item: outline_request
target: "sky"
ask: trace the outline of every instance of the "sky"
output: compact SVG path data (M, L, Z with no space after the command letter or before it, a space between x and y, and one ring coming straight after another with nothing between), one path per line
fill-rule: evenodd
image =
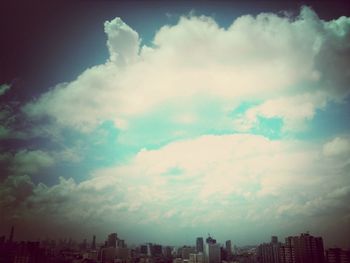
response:
M129 243L154 242L173 245L194 244L196 237L211 234L220 242L230 239L237 245L256 244L267 241L272 234L280 238L308 231L315 236L323 236L326 246L350 247L350 98L349 94L350 66L350 15L343 2L211 1L194 2L190 1L127 1L81 1L41 3L34 1L3 1L0 11L1 52L0 61L0 235L8 235L11 225L15 225L15 240L27 239L71 237L80 240L96 235L99 242L103 241L108 233L115 232Z

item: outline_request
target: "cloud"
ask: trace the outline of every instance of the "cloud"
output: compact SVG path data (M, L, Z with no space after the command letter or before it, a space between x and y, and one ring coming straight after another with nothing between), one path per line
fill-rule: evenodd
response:
M29 197L33 194L33 190L35 186L28 175L23 175L21 176L10 176L5 179L0 185L0 205L1 209L6 216L11 218L19 216L22 212L26 210L26 207L23 207L23 202ZM12 213L5 213L10 211Z
M4 138L8 138L10 134L10 130L8 128L1 125L0 126L0 139Z
M6 93L6 91L10 89L11 86L7 84L1 84L0 87L0 96Z
M43 151L39 150L21 150L14 155L11 164L10 169L13 173L23 175L28 174L28 175L37 173L40 169L45 168L52 166L55 162L54 158L52 157L47 153Z
M176 112L183 107L182 101L190 103L201 98L205 101L209 98L220 100L220 121L228 117L229 112L243 102L251 102L258 106L231 123L231 130L240 129L239 123L244 124L246 129L253 127L257 116L276 117L283 119L285 130L296 131L315 115L316 110L325 107L329 101L340 101L348 95L349 67L345 54L349 52L348 42L349 37L350 19L344 17L328 22L322 20L309 8L303 7L298 18L283 17L268 13L263 13L255 17L247 15L238 18L226 29L219 26L211 17L201 16L182 16L176 25L163 26L155 35L152 46L141 46L138 34L118 18L105 23L105 29L110 58L106 63L86 70L73 82L60 84L22 108L29 116L37 118L49 115L61 125L75 128L81 131L91 131L105 120L112 120L119 129L128 130L133 119L161 109L166 105L177 105L167 118L188 122L188 118L177 117ZM197 116L189 121L200 121L201 115L200 108L187 108L186 116ZM329 71L330 64L334 70Z
M104 25L105 32L108 36L107 45L109 50L110 56L111 61L119 64L124 66L136 61L138 54L140 42L139 37L137 32L136 32L122 21L120 18L116 18L111 21L106 21Z
M332 140L328 142L323 145L323 154L326 156L333 157L331 156L338 157L343 155L347 155L348 156L350 152L350 141L348 140L350 139L337 137Z
M29 187L26 195L16 199L21 204L16 206L6 205L10 215L19 213L24 221L31 216L50 218L50 223L68 222L72 223L85 222L92 224L103 221L107 225L118 225L124 231L146 227L152 230L156 225L160 232L176 227L191 229L198 228L209 229L215 221L216 226L239 226L248 222L271 228L278 224L282 228L291 220L297 223L314 222L315 217L323 218L324 222L344 224L341 220L349 213L346 205L350 187L346 169L341 168L345 161L323 157L323 148L319 145L296 141L269 140L261 136L251 135L228 135L216 136L209 135L170 143L157 150L143 149L126 164L97 170L87 180L77 183L72 179L61 178L59 183L50 187L43 184L33 185L27 177L12 177L6 180L1 189L8 197L6 202L14 202L12 197L16 191L16 180L25 181Z
M267 100L260 105L251 107L247 111L234 121L236 129L243 131L248 131L258 123L258 117L271 118L279 118L283 120L284 125L283 129L286 131L301 131L305 129L307 121L312 119L315 115L317 109L324 109L327 102L327 96L323 93L315 93L313 94L308 93L304 94Z

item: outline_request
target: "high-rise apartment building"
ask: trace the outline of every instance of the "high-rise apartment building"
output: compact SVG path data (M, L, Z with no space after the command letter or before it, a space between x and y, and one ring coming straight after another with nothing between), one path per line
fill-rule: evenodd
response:
M92 239L91 249L94 250L96 249L96 237L97 236L93 235L93 241Z
M201 252L197 253L191 253L189 256L189 258L188 263L204 263L203 253Z
M107 243L107 247L112 247L116 248L117 246L117 242L118 236L117 238L117 233L112 233L108 235Z
M184 246L182 248L182 256L181 254L182 259L189 259L189 255L195 253L195 249L194 247Z
M350 251L339 248L331 248L326 250L326 262L329 263L350 263Z
M280 261L280 248L281 244L278 242L278 238L276 236L272 236L271 238L271 242L269 243L259 244L257 254L259 262L264 263L279 263Z
M14 232L14 226L12 226L11 229L9 237L8 242L11 243L13 242Z
M280 263L324 263L324 254L323 241L321 237L315 237L307 233L304 233L299 236L289 237L285 238L285 244L281 245L279 249Z
M233 252L232 254L232 245L231 240L227 240L225 244L227 246L225 246L227 254L228 257L232 256Z
M199 252L203 252L204 246L203 237L197 237L196 242L196 250L197 254Z
M220 245L216 243L216 240L209 236L206 240L206 241L204 249L204 253L205 263L221 263L221 252Z

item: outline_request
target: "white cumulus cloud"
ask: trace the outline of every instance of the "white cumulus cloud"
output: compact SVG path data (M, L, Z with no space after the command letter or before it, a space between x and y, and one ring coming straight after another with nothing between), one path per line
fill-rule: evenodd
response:
M50 187L43 184L34 185L28 177L19 176L7 178L0 189L7 197L1 202L8 215L19 215L23 221L32 216L50 218L52 224L62 222L78 223L83 221L92 224L102 221L109 226L116 225L135 229L139 227L152 229L156 226L159 231L169 228L197 228L210 229L215 221L216 231L220 232L220 226L230 227L238 233L237 227L244 225L248 222L266 227L286 227L291 219L296 223L311 225L320 232L325 223L331 225L344 225L344 218L350 213L347 203L350 185L344 165L344 160L327 158L322 155L322 146L298 141L275 141L254 135L234 135L212 136L206 135L194 139L173 142L157 150L143 149L126 164L97 170L86 180L78 183L71 179L60 179L59 183ZM18 197L16 193L19 186L28 189ZM315 222L319 219L323 221L319 226Z
M328 142L323 145L323 154L326 156L335 156L348 155L350 152L350 143L349 139L345 138L337 137L332 140Z
M237 18L228 28L221 28L213 18L204 16L182 16L176 25L162 27L155 35L152 47L140 45L139 35L119 18L105 23L105 29L110 58L106 63L86 70L74 82L61 84L24 107L24 111L32 117L51 116L61 124L85 131L89 131L105 120L111 120L122 129L127 129L131 116L139 116L158 109L169 103L185 101L189 103L195 99L212 97L220 100L222 107L221 114L223 118L227 117L227 109L233 109L243 102L256 102L260 104L253 115L274 116L282 118L288 131L304 125L306 120L312 119L316 110L324 107L329 100L338 101L348 94L349 73L347 55L349 51L349 37L350 19L344 17L331 21L322 21L310 8L304 7L297 18L283 17L268 13L263 13L255 17L248 15ZM253 124L247 115L242 116L248 120L237 120L248 128ZM187 115L200 115L197 108L192 108ZM179 110L183 107L179 102Z

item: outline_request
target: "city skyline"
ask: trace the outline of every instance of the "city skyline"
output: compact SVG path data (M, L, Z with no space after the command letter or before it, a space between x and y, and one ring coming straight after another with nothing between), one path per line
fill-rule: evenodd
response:
M337 247L324 248L323 238L319 236L314 236L308 232L296 235L285 237L284 242L279 240L277 236L271 236L270 242L261 243L257 245L240 247L236 246L232 246L232 240L226 240L225 244L221 244L208 233L208 237L204 241L203 237L197 237L192 244L173 246L149 242L129 246L125 240L120 238L116 232L108 234L104 242L96 243L96 237L94 234L89 242L86 238L80 243L70 239L66 239L53 240L48 238L40 241L13 241L14 227L11 227L9 237L0 236L0 259L4 262L10 262L57 263L62 262L85 263L111 263L115 262L126 263L134 263L139 262L146 263L230 263L296 263L300 262L311 263L344 263L350 261L350 250Z
M93 263L100 262L104 263L121 262L151 262L196 263L245 262L254 263L295 263L299 262L316 263L344 263L350 261L350 250L333 246L329 248L324 247L324 242L322 237L318 236L314 236L308 232L297 235L289 236L284 238L284 242L279 240L277 236L271 236L270 242L266 242L250 246L242 246L244 247L232 246L232 240L226 240L225 244L219 242L208 233L208 237L204 241L203 237L197 237L192 244L173 246L148 242L129 246L125 240L120 238L116 232L110 233L104 240L104 242L96 243L96 237L94 234L91 240L84 239L81 243L75 241L70 238L54 240L47 237L45 240L33 241L14 241L14 227L12 226L8 238L5 236L0 236L0 260L7 262L27 261L36 263L43 262L71 262L74 258L79 261L72 262L89 262Z
M97 238L108 235L111 228L128 238L128 243L147 242L173 244L185 244L209 232L224 243L233 239L233 245L259 244L271 235L282 236L308 232L324 237L325 246L350 247L350 72L350 13L343 1L285 1L233 1L182 1L178 2L148 1L80 1L41 3L34 1L5 1L0 4L0 32L4 39L0 57L0 233L6 233L14 224L19 240L71 235L74 239L88 238L83 233L93 233Z
M238 247L257 246L262 244L266 244L267 239L255 243L245 244L241 244L237 243L232 239L225 240L223 239L219 241L213 238L213 236L209 233L205 236L206 235L201 235L193 238L192 243L184 243L178 244L170 243L156 242L153 240L144 240L139 242L129 243L127 239L120 239L117 232L109 232L104 236L108 238L102 238L99 240L94 233L90 233L88 237L86 234L79 240L77 240L68 235L69 236L64 236L53 237L47 236L43 237L39 237L32 239L27 239L26 241L44 241L63 240L67 241L69 240L76 243L83 242L91 243L91 248L95 248L99 245L108 244L108 246L119 246L119 244L131 245L132 247L147 244L159 244L164 246L183 247L189 246L195 248L197 252L204 252L204 244L208 243L219 244L219 245L232 253L234 247ZM0 233L0 237L5 241L10 242L20 242L25 241L18 238L16 238L15 231L15 226L12 225L7 233ZM271 242L269 243L274 244L280 242L279 237L270 233ZM340 248L347 249L347 246L341 246L336 244L332 244L325 247L325 249L332 248ZM291 233L283 238L287 240L291 237L295 237L295 233ZM300 233L300 235L308 235L311 233L308 231ZM118 240L122 242L120 243L118 241Z

